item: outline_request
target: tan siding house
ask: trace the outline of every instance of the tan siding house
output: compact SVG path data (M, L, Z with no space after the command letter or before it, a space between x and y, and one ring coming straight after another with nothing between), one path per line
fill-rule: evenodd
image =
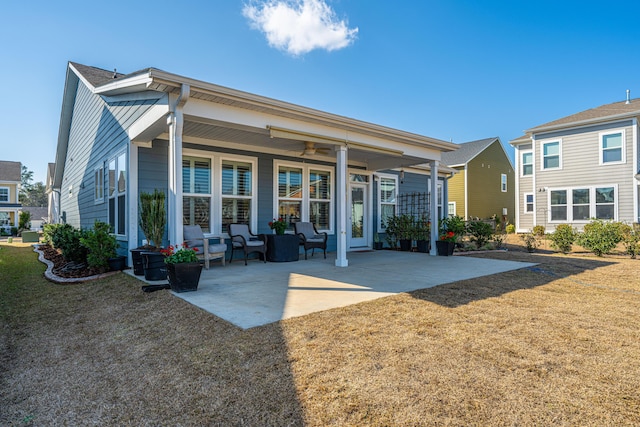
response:
M485 139L459 144L459 150L443 154L443 161L449 166L459 171L449 181L449 191L448 198L450 215L458 215L467 220L474 218L489 218L495 215L502 223L506 222L513 223L515 216L515 205L514 201L515 187L515 178L513 166L498 137Z
M18 227L19 212L21 209L21 205L19 202L19 197L21 178L21 172L22 166L20 162L4 161L0 161L0 229L6 232L10 231L11 227Z
M517 192L517 210L516 227L519 232L526 232L536 225L541 225L552 232L558 224L569 223L580 229L593 218L631 222L638 222L638 117L640 113L640 99L601 106L527 130L524 136L509 142L516 148Z

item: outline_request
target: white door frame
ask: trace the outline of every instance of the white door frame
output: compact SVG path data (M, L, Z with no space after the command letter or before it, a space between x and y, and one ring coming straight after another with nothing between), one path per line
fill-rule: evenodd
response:
M373 179L373 175L367 171L353 169L349 171L348 209L348 215L349 219L348 223L347 244L348 251L353 251L371 249L373 233L375 231L373 227L373 211L372 207L373 197L373 187L372 183ZM363 187L364 191L364 221L363 240L358 243L352 242L351 231L351 204L352 188L354 187ZM350 178L351 174L368 175L368 182L351 182ZM353 245L357 243L357 247Z

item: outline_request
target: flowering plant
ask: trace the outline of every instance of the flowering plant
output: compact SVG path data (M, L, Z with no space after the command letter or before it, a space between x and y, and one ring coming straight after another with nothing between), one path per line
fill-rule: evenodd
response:
M276 220L276 219L268 223L270 229L275 230L276 234L279 235L283 235L288 225L286 221L281 217Z
M187 263L198 262L197 254L198 248L189 248L186 242L182 246L178 245L175 246L171 245L165 249L161 249L160 251L165 257L164 262L168 264Z
M440 235L439 240L444 241L451 242L455 242L456 240L456 234L452 231L446 231L445 233Z

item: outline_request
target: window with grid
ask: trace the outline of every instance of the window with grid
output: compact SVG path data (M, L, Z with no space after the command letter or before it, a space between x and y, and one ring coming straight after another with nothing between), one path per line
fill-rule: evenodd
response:
M228 232L228 225L232 223L237 223L251 225L251 217L253 193L252 188L252 163L240 161L226 160L222 160L221 175L222 198L221 202L222 208L222 232Z
M534 197L533 193L525 193L524 196L524 212L527 213L533 213L534 211Z
M209 232L211 226L210 222L211 202L211 159L207 158L184 156L182 164L183 194L183 221L184 225L199 225L204 232Z
M381 176L379 180L378 190L379 210L379 226L378 228L379 232L384 232L388 218L392 217L396 214L397 192L397 177L393 176L385 177Z
M309 172L309 221L313 223L318 230L330 230L331 193L331 172L324 170L317 170L311 169Z
M278 217L284 219L287 223L287 230L293 230L294 226L293 224L301 220L302 216L303 188L303 168L287 166L279 166L278 171Z
M0 202L9 202L10 195L9 188L7 187L0 187Z
M601 156L601 164L614 163L620 163L624 161L624 151L623 134L621 131L616 133L606 134L601 134L601 142L600 146Z
M109 212L108 216L109 222L116 234L121 235L125 235L126 231L126 202L127 176L126 153L121 153L115 158L110 160L108 174L109 185L108 192L109 204L108 208Z
M523 152L522 155L522 176L526 176L533 175L533 152L529 151L527 152Z
M560 141L551 142L542 144L542 157L543 169L559 169L561 166L560 156L560 152L561 148Z

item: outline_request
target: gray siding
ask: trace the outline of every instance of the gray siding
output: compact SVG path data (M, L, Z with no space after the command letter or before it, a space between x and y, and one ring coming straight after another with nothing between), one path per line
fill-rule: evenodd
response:
M126 101L107 103L99 96L92 93L81 81L77 87L72 117L61 192L61 210L64 214L67 222L77 227L91 228L95 220L108 221L107 187L108 183L106 171L109 159L128 148L129 142L126 129L158 100ZM94 170L99 167L105 167L105 198L103 203L94 203Z

